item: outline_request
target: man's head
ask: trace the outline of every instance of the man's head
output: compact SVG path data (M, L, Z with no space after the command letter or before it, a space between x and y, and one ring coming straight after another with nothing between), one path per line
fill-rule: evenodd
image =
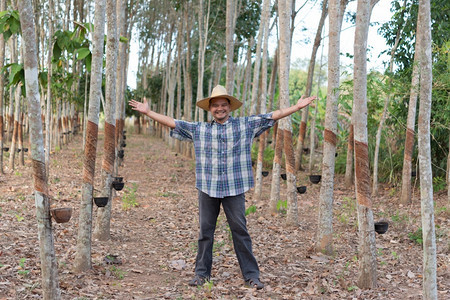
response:
M210 99L209 104L209 110L216 122L221 123L221 124L228 120L231 109L230 101L226 98L222 97L218 97Z
M234 97L229 95L224 87L220 85L217 85L212 91L211 95L210 97L199 100L196 105L201 108L207 111L210 111L211 100L218 98L227 99L230 106L230 111L233 111L239 108L242 104L243 103Z

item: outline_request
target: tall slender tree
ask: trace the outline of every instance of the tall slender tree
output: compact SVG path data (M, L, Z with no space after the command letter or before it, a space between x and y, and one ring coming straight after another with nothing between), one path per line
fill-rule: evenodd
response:
M260 113L264 115L267 111L267 63L268 49L269 27L269 18L270 0L266 0L264 1L262 18L261 22L264 23L263 47L262 66L261 74L260 101ZM258 157L257 161L255 187L255 194L257 199L261 199L262 187L262 177L263 157L266 141L267 132L259 137Z
M38 81L38 66L37 57L34 15L32 7L31 0L23 0L19 2L19 9L23 41L25 49L24 58L25 80L30 122L30 137L34 184L34 190L39 241L42 278L42 283L43 299L48 300L60 299L61 296L58 284L58 275L55 255L50 212L49 193L45 168L44 146L41 116L40 99Z
M4 122L4 76L0 74L0 174L4 174L3 163L3 151L4 145L3 146L4 127L5 129ZM0 68L3 68L4 63L5 59L5 40L3 34L0 34ZM0 11L6 11L6 0L0 0Z
M112 184L114 172L115 150L115 133L116 83L116 72L117 66L118 44L116 10L116 0L107 0L106 12L107 18L107 47L106 66L105 111L105 128L104 147L102 165L102 195L109 198L106 206L98 209L96 221L94 229L94 238L101 240L108 240L110 237L110 225L112 201Z
M74 269L80 272L91 268L91 246L93 190L94 184L96 155L97 151L98 131L102 77L103 50L105 27L105 8L106 0L96 0L95 5L94 28L91 73L88 120L84 156L83 176L82 199L80 204L80 208L76 254L74 264Z
M316 58L318 49L321 43L322 39L322 32L325 21L328 14L328 0L324 0L322 3L322 11L318 26L315 37L310 60L309 62L307 78L307 82L305 90L305 95L310 96L312 89ZM301 122L300 126L295 156L295 170L297 171L300 169L304 144L304 141L306 133L307 121L309 113L309 105L302 110Z
M329 26L330 30L329 34L328 75L327 101L326 106L323 152L322 171L322 181L320 189L318 225L317 230L317 238L316 249L332 255L333 249L332 232L333 234L332 221L334 182L335 156L336 151L337 139L336 135L337 131L337 116L339 92L340 65L339 61L340 49L340 34L343 14L346 6L346 0L330 0L329 11Z
M286 108L290 106L289 99L289 72L291 45L290 22L290 18L293 11L292 8L292 0L281 0L278 2L279 14L279 22L280 40L279 44L280 54L279 79L280 93L279 99L280 105L280 109ZM290 225L298 225L298 219L297 194L296 187L295 162L292 139L292 128L291 117L289 116L280 120L279 127L283 132L283 141L277 137L277 141L283 142L284 145L287 181L287 189L286 193L287 197L287 217L286 222Z
M370 0L358 0L357 5L356 23L354 45L354 103L353 108L355 155L355 175L359 237L359 267L358 286L361 288L374 288L377 284L376 248L370 185L370 177L367 126L367 58L366 60L368 32L372 5Z
M420 176L421 214L422 223L423 243L423 299L430 300L438 299L437 292L437 281L436 274L437 270L436 253L436 249L433 194L433 183L431 161L430 120L431 114L432 92L432 53L430 0L420 0L417 27L418 37L421 41L420 54L420 95L418 125L419 164Z

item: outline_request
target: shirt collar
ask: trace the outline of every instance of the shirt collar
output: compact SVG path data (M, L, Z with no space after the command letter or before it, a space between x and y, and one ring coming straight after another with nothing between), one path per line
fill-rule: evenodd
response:
M225 125L232 121L234 118L231 116L230 115L226 122L222 124L215 121L215 120L214 118L211 122L211 125L215 125L213 124L220 125Z

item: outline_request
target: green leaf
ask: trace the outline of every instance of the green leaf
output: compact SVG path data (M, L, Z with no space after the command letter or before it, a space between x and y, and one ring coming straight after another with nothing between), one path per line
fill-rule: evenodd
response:
M86 58L85 63L86 61L86 68L89 73L91 70L92 54L89 54Z
M130 40L129 39L123 36L120 36L119 41L125 43L126 43Z
M9 14L11 12L7 11L0 11L0 18L3 18L4 16Z
M80 60L84 59L85 58L90 54L92 53L90 52L89 48L81 48L76 51L78 55L77 54L77 59Z
M10 23L10 29L13 34L16 33L18 33L20 30L20 22L18 20L14 19L12 19Z
M11 10L11 16L18 21L20 21L20 19L19 12L17 10L13 10L12 12Z

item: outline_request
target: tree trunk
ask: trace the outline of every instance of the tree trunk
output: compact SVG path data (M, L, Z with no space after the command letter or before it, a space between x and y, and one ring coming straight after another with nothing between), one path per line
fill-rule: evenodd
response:
M226 62L227 66L226 73L226 89L229 95L233 95L234 89L234 39L235 26L236 2L238 0L228 0L226 3Z
M106 12L107 16L107 38L106 77L105 99L106 101L105 112L105 122L104 149L101 174L102 186L101 190L104 197L108 197L108 204L104 207L99 207L97 211L97 215L93 234L94 238L104 241L110 239L110 225L112 201L112 184L114 172L115 150L115 121L116 79L118 44L116 12L116 0L107 0Z
M266 97L267 93L267 58L268 48L269 26L269 17L270 1L266 0L264 2L262 17L262 22L264 30L263 54L262 61L261 87L260 88L261 92L260 99L260 113L264 115L267 111L267 101ZM256 171L255 193L256 199L261 199L262 187L262 178L263 158L264 154L266 133L265 133L260 136L258 151L258 157Z
M263 36L265 28L264 20L265 16L264 15L266 11L266 7L269 5L270 7L270 0L264 0L263 9L261 12L261 19L260 26L258 32L256 50L255 54L253 74L252 91L250 105L250 115L255 115L257 112L257 103L259 87L260 68L261 62L261 51ZM289 24L288 27L289 29Z
M252 36L248 41L248 45L246 57L246 63L243 88L242 96L242 100L243 104L241 109L240 110L240 116L243 117L248 109L248 100L247 102L248 96L248 88L251 76L251 72L252 66L251 57L252 53L251 50L253 46L254 39Z
M106 0L95 0L95 6L94 27L91 74L88 123L86 133L86 145L84 155L83 180L82 197L80 205L79 227L74 265L74 270L80 272L85 271L91 268L91 242L92 220L92 206L96 156L97 148L99 112L100 110L100 99L102 79L102 72L105 18L105 4Z
M279 77L280 95L279 97L280 109L287 108L290 106L289 99L289 71L291 46L290 19L292 12L292 0L281 0L278 2L279 12L280 34L280 56ZM283 132L283 139L277 138L277 142L284 142L285 160L286 164L287 188L287 216L286 223L294 226L298 224L297 192L296 187L295 162L292 139L292 130L291 117L289 116L280 120L279 127Z
M10 147L9 168L10 170L14 170L14 168L15 154L18 148L17 149L18 141L19 122L20 114L20 108L21 88L21 84L20 84L15 87L14 97L15 101L14 125L12 139ZM12 99L10 102L12 103Z
M48 84L47 85L47 99L46 103L45 126L45 149L46 147L45 155L45 160L46 174L50 174L50 163L51 141L51 137L52 129L51 125L52 111L52 95L51 84ZM52 67L53 45L54 45L53 40L53 0L49 0L48 24L49 30L48 52L47 61L47 71L48 69L47 78L47 82L51 83L52 75Z
M420 63L421 39L416 39L414 59L409 100L408 108L407 125L403 163L402 176L402 187L400 201L401 204L406 205L410 204L412 199L411 177L412 167L412 159L414 150L415 138L415 125L417 102L419 91Z
M382 131L385 121L387 117L387 111L390 100L390 96L389 91L391 91L393 78L392 75L389 76L388 83L388 93L385 98L384 108L382 114L378 128L376 138L376 143L374 156L373 173L372 196L378 195L378 165L379 151L381 140ZM395 53L398 47L406 21L402 26L398 28L395 41L390 53L391 56L389 64L389 70L390 74L393 74L394 61ZM405 11L406 5L406 0L404 0L403 6L401 11L403 16ZM403 19L403 17L400 18Z
M38 65L36 51L36 41L34 25L34 16L30 0L19 1L19 10L21 22L22 36L25 50L24 60L25 78L28 104L31 127L30 134L31 151L34 183L34 189L40 251L43 299L48 300L60 299L61 295L58 285L58 275L54 247L48 190L47 177L45 171L45 160L44 153L40 103L38 81Z
M322 3L322 12L320 20L318 25L310 59L309 64L307 78L307 82L305 90L305 96L310 96L312 90L312 86L315 66L315 62L318 49L321 43L321 39L322 31L328 12L328 0L324 0ZM298 137L297 146L295 156L295 170L298 171L301 167L301 163L304 144L304 138L305 140L307 122L309 111L309 105L302 110L302 115Z
M197 94L197 98L196 96L197 101L203 98L203 82L204 70L205 56L206 48L208 40L209 14L210 10L210 0L208 0L208 4L207 13L204 17L203 6L203 0L199 0L199 7L198 15L199 27L198 29L199 33L199 43L198 66L198 75ZM204 111L196 106L196 110L198 114L198 121L203 122L204 120Z
M359 266L358 287L363 288L376 288L377 282L376 249L370 186L370 179L367 126L367 71L366 58L368 31L370 18L370 0L358 0L357 9L354 48L354 100L353 111L354 127L356 190L359 237Z
M345 186L348 188L352 187L353 185L354 174L353 169L353 165L354 143L354 132L353 117L352 115L349 129L349 133L347 147L346 167L345 178Z
M3 149L4 147L3 140L5 124L4 115L4 82L5 82L3 73L0 76L0 174L4 174L3 163ZM2 33L0 36L0 68L3 68L4 64L5 56L5 41ZM6 0L0 0L0 11L5 11L6 7Z
M420 95L418 123L418 135L419 157L421 208L421 212L423 239L423 299L429 300L434 299L438 299L437 292L437 280L436 275L437 269L434 212L432 171L431 162L430 124L432 95L432 70L431 25L430 0L420 0L417 27L418 38L421 40L420 53Z
M340 0L330 0L329 11L329 25L330 31L329 35L328 74L328 81L326 111L325 120L322 171L322 175L320 191L316 249L321 252L331 255L333 252L333 225L332 227L334 180L335 158L337 139L337 116L339 92L340 65L339 61L340 49L340 34L343 14L346 4L342 4Z
M283 131L279 127L277 123L274 127L274 131L276 132L276 141L274 141L275 149L274 159L273 164L272 171L271 190L269 206L271 214L277 212L277 205L280 198L280 177L282 160L283 148Z

